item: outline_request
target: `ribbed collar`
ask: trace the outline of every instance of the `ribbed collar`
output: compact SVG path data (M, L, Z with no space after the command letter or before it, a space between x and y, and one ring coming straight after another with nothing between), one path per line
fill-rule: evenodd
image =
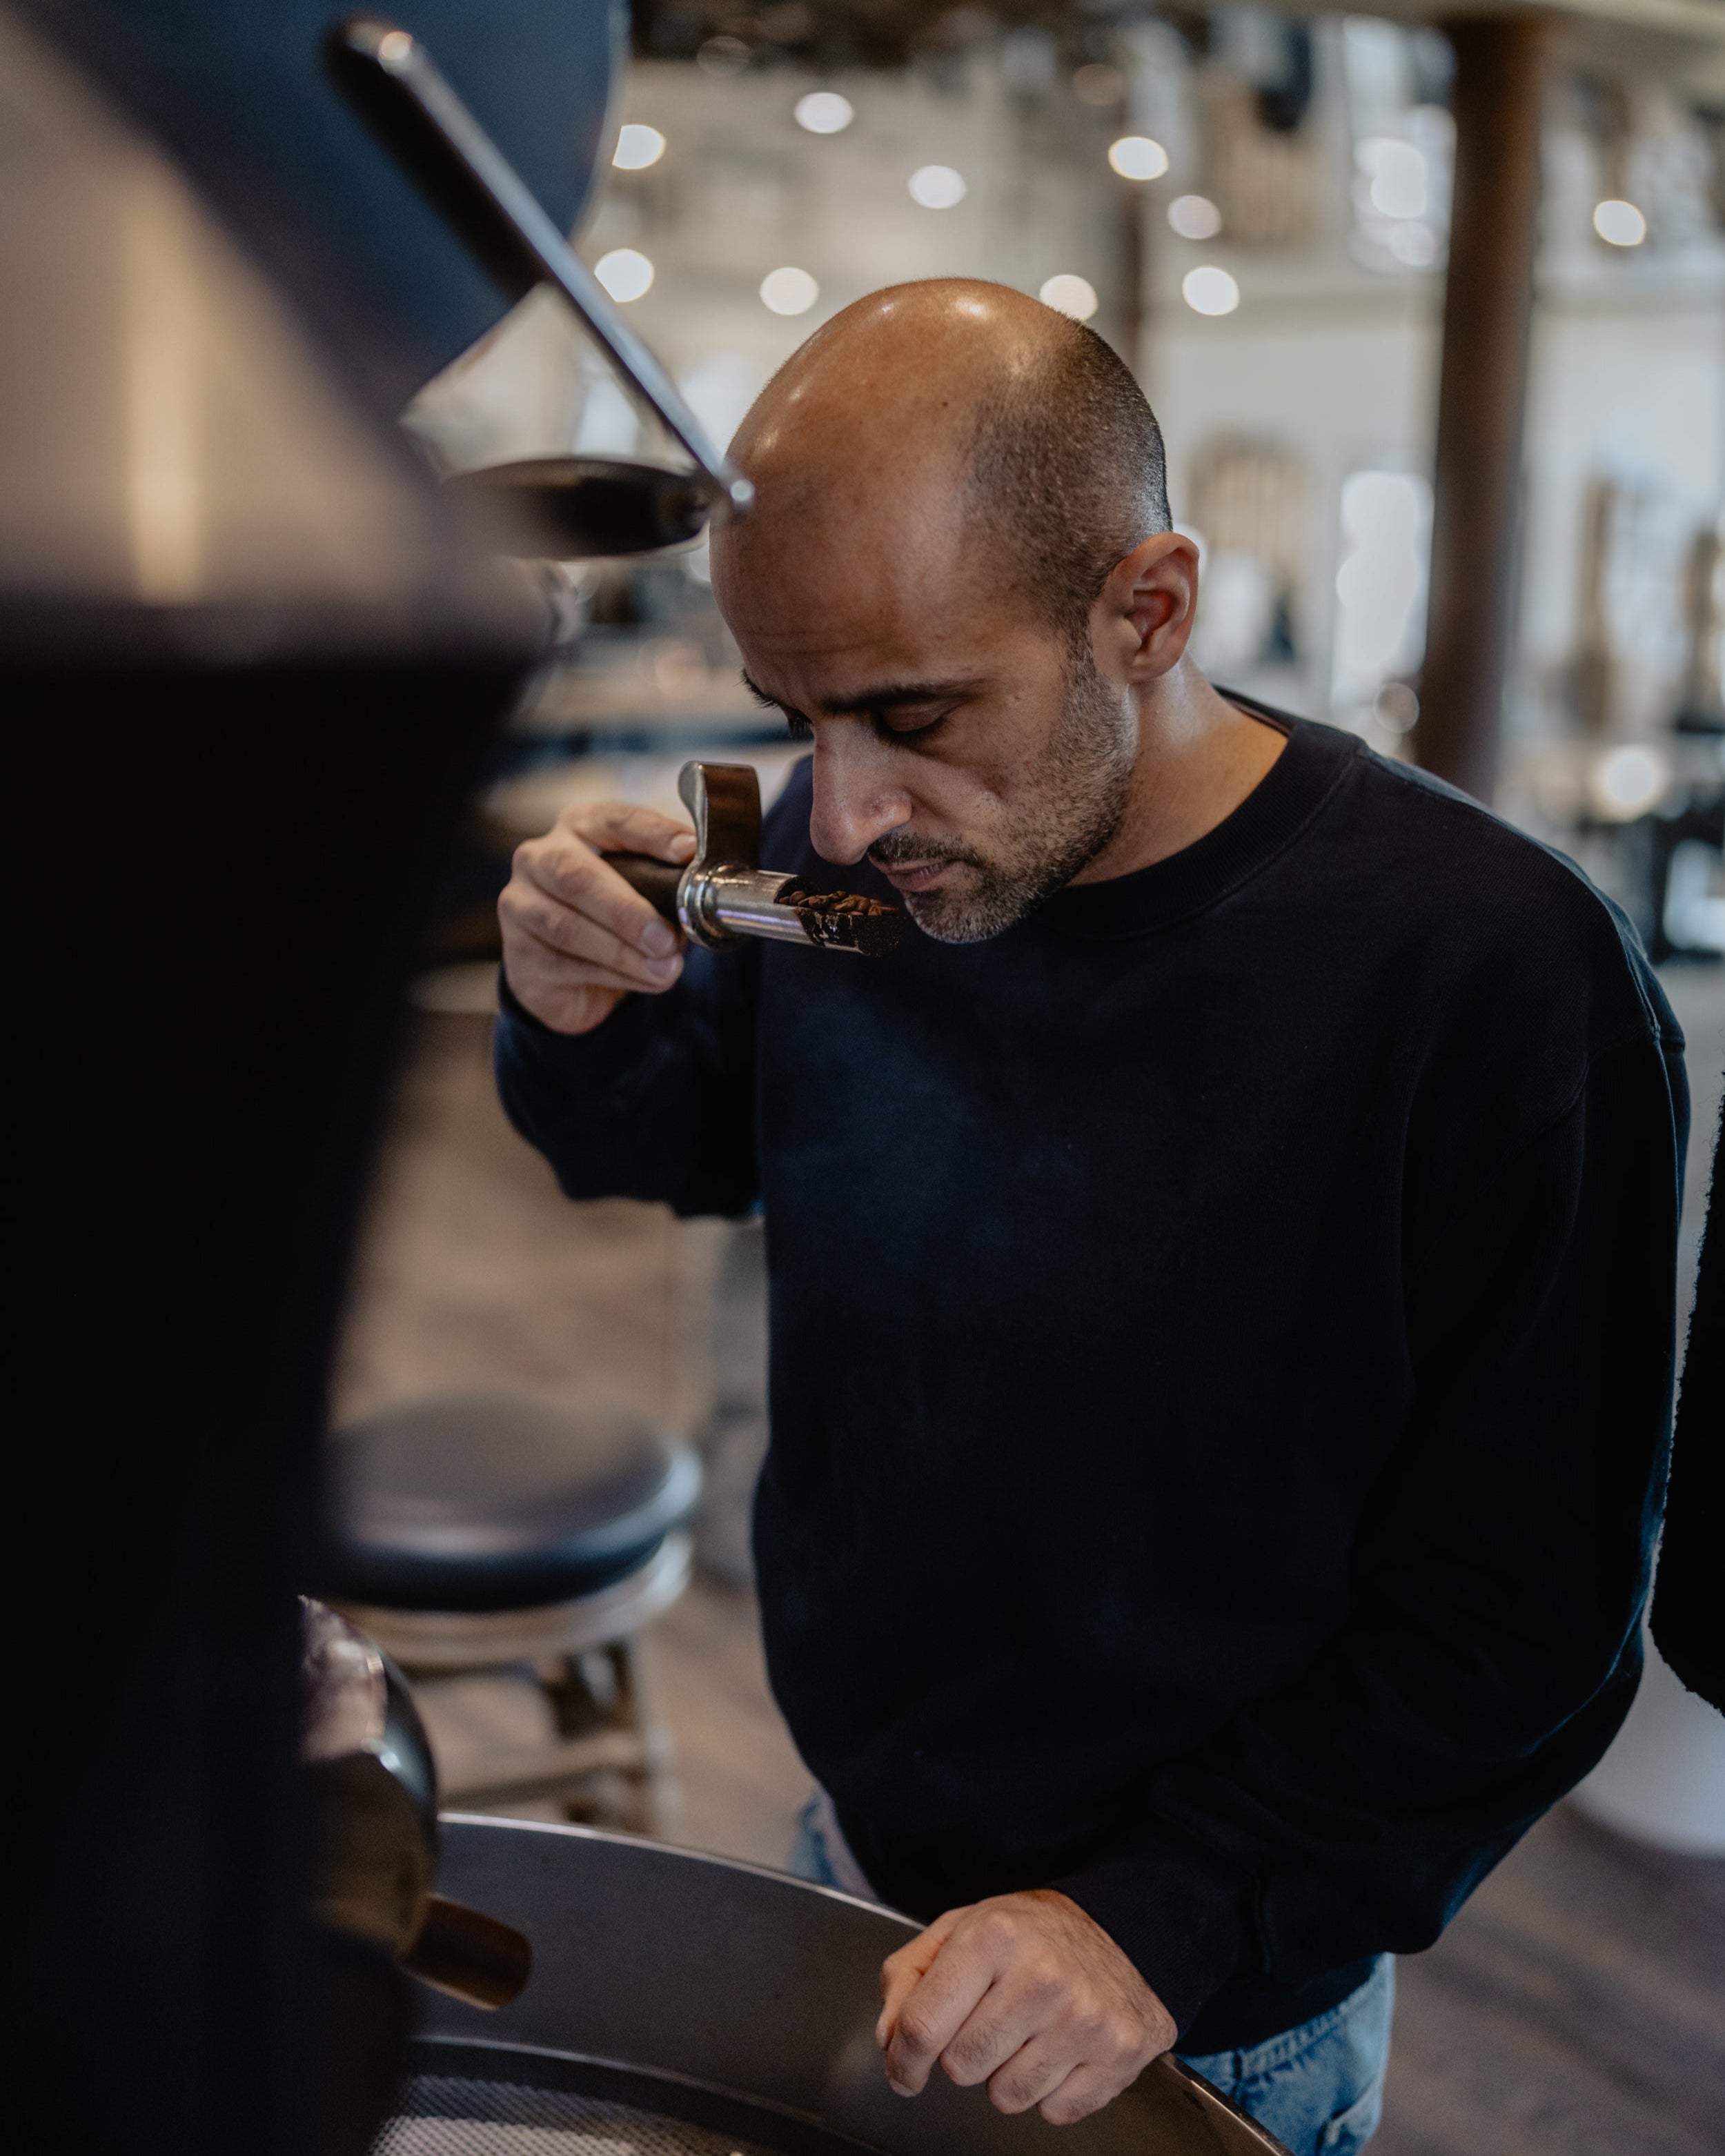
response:
M1185 850L1143 869L1109 880L1065 887L1048 899L1033 918L1038 927L1064 935L1103 939L1134 935L1163 927L1214 905L1281 851L1308 823L1363 745L1353 734L1279 712L1229 691L1229 701L1288 735L1288 745L1251 793L1221 823Z

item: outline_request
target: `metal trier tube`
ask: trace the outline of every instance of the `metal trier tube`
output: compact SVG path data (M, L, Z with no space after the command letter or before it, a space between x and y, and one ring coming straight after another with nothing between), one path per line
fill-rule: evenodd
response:
M762 814L757 774L751 765L713 765L692 761L682 767L678 790L696 829L696 852L678 886L676 915L691 939L712 948L733 941L738 934L803 943L809 942L798 914L776 905L778 895L793 880L758 868Z
M882 957L897 947L904 921L898 909L860 897L837 895L836 900L801 891L798 878L758 866L762 818L758 779L752 767L691 762L680 774L679 792L696 828L696 855L682 872L651 857L621 852L607 856L612 866L665 916L675 919L692 941L711 948L726 947L741 938L776 940L815 948Z

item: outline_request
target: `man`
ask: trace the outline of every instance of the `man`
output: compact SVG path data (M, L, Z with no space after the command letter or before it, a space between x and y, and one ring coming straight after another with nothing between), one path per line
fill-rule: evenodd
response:
M876 294L813 336L764 393L734 447L759 504L712 542L714 587L757 693L814 746L767 826L773 866L899 899L922 933L884 963L768 947L691 953L602 861L607 848L688 859L687 831L642 810L578 808L521 853L501 903L507 997L497 1048L505 1101L574 1197L624 1192L696 1214L765 1206L771 1276L773 1437L755 1517L763 1623L775 1693L865 1881L929 1928L886 1965L880 2035L892 2086L914 2094L937 2065L1007 2110L1081 2118L1175 2045L1300 2152L1356 2149L1375 2125L1389 2022L1389 1953L1423 1948L1517 1837L1599 1757L1630 1700L1667 1425L1683 1090L1677 1029L1624 924L1572 867L1355 738L1219 696L1185 656L1198 595L1195 547L1169 527L1158 427L1127 370L1091 333L999 287L946 280Z

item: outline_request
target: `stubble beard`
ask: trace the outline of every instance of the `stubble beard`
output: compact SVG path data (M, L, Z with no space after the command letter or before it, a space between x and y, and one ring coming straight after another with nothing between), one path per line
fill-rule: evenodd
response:
M1061 719L1024 788L1024 804L1003 825L998 845L988 853L960 847L931 852L910 833L890 833L870 849L870 858L880 865L937 860L967 865L973 872L963 888L902 895L901 901L918 928L936 941L960 945L988 940L1016 924L1098 857L1117 832L1128 802L1137 742L1122 719L1119 699L1101 681L1087 649L1074 659Z

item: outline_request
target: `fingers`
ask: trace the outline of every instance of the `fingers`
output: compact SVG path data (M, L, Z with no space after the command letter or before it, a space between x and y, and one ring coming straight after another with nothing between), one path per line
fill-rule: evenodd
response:
M1160 2000L1116 1943L1081 1907L1055 1890L1030 1890L947 1913L892 1957L882 1969L883 2010L877 2029L891 2087L906 2095L921 2092L936 2062L959 2086L988 2085L990 2102L1009 2115L1039 2107L1050 2123L1069 2123L1108 2103L1174 2040L1175 2025Z
M935 1959L945 1941L965 1912L961 1908L945 1912L935 1922L886 1960L880 1973L884 2003L875 2029L876 2043L885 2049L892 2039L901 2006Z
M608 919L588 909L600 901L583 887L580 904L549 892L534 873L513 878L499 903L505 931L531 938L548 953L604 974L609 984L652 993L670 986L682 968L675 932L608 869L599 872L625 891L646 917L644 923L608 902ZM624 933L614 924L620 916Z
M503 940L504 975L516 1001L552 1030L572 1035L589 1031L609 1016L628 990L617 985L600 969L587 969L550 951L530 936L506 931Z
M1109 2102L1134 2081L1149 2061L1149 2055L1142 2044L1131 2042L1100 2020L1061 2024L1040 2030L988 2075L989 2101L1001 2112L1014 2115L1036 2106L1050 2124L1070 2123Z
M571 956L518 927L505 937L505 968L512 991L532 1009L530 995L535 988L552 992L590 988L615 994L660 992L675 982L681 959L669 961L663 970L643 964L624 970Z
M1041 2101L1039 2107L1043 2118L1052 2125L1073 2124L1111 2102L1137 2078L1142 2066L1124 2070L1087 2064L1074 2071Z
M566 813L551 832L516 849L510 882L498 901L505 971L512 991L526 1009L557 1030L579 1033L603 1021L624 993L661 993L677 981L683 966L680 934L601 858L600 846L686 860L695 850L692 832L655 812L620 804L599 804Z
M603 972L613 985L655 993L675 981L681 967L679 932L604 861L586 839L561 824L544 838L519 846L499 908L507 948L511 936L531 938L550 952ZM617 808L606 816L589 811L589 821L603 830L631 838L638 852L649 841L661 849L680 838L693 844L691 834L676 832L664 818L650 817L651 829L640 826L649 812Z
M521 907L532 911L532 894L552 902L551 907L538 906L532 925L542 939L570 955L613 963L619 952L656 961L670 957L678 948L678 932L580 836L559 826L542 839L529 842L516 850L511 887ZM564 937L573 931L560 917L564 912L606 932L610 939L601 952L572 946Z
M693 856L696 836L689 825L646 808L617 803L579 805L565 811L558 824L596 851L632 851L647 854L670 863L683 864Z
M1014 2116L1055 2095L1078 2071L1069 2045L1051 2035L1040 2035L1019 2047L988 2076L988 2098L997 2109Z
M899 2093L915 2094L925 2087L929 2074L994 1981L997 1972L992 1956L973 1939L950 1935L937 1943L934 1956L906 1997L899 1999L884 2060L888 2081Z
M1058 1972L1031 1966L998 1970L977 2005L950 2037L940 2054L940 2062L952 2081L965 2087L990 2080L1007 2062L1018 2059L1040 2039L1045 2049L1061 2015L1063 2002ZM1060 2071L1067 2072L1076 2061L1069 2031L1060 2030L1065 2047L1059 2051ZM1052 2084L1045 2080L1014 2107L1026 2108Z

